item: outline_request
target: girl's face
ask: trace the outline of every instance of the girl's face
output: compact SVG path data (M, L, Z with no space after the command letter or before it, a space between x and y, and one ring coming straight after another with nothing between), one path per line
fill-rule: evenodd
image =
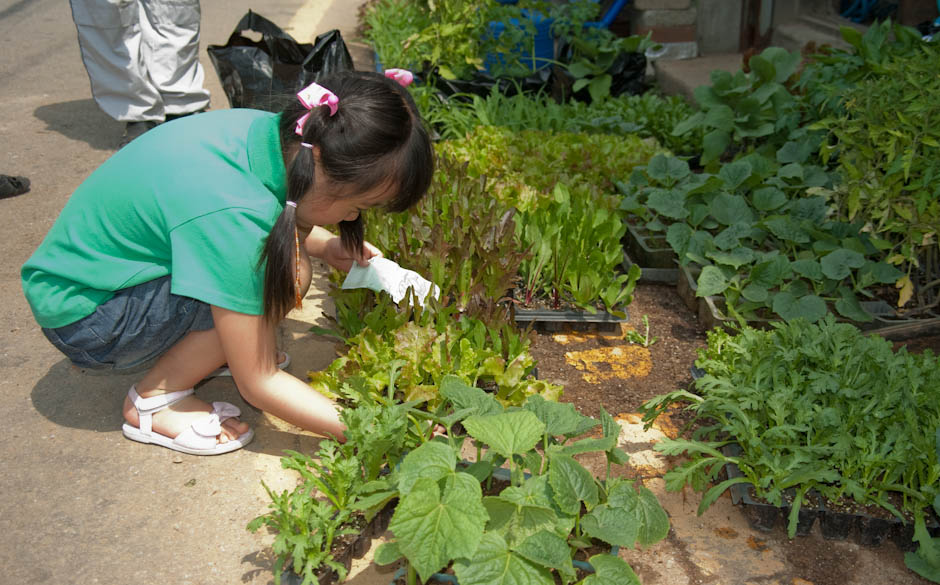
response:
M315 226L335 225L343 221L354 221L363 210L382 206L391 200L394 194L388 185L382 185L367 191L359 193L350 192L350 186L332 182L321 170L318 163L315 168L314 188L298 202L296 217L298 227L307 230ZM318 150L314 149L316 157Z

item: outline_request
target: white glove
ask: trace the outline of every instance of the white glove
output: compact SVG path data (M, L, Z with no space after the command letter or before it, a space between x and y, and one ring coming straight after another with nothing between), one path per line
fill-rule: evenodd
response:
M438 286L425 279L414 271L402 268L396 262L380 257L372 257L367 267L354 263L342 285L341 289L367 288L377 292L385 290L397 304L405 297L409 288L413 288L420 305L424 307L424 301L430 293L435 299L439 298L440 290Z

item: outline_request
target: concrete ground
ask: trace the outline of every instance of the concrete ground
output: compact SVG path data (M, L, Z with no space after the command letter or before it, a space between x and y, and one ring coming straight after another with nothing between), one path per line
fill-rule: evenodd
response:
M8 146L0 152L0 172L30 177L33 189L25 195L0 201L3 249L0 274L0 462L0 584L90 584L94 583L265 584L272 582L269 535L247 533L245 525L268 507L262 481L274 490L291 489L296 478L279 468L283 449L315 452L317 438L255 410L241 401L230 379L215 379L197 389L204 399L226 399L239 405L257 437L246 449L222 457L198 458L125 440L120 433L122 399L134 376L91 376L73 368L43 337L22 296L18 272L57 216L72 190L116 149L123 127L102 113L92 101L67 3L53 0L0 0L0 137ZM765 544L767 536L751 532L737 509L724 497L702 518L695 516L695 494L662 494L675 526L669 539L647 551L625 553L648 585L684 585L696 583L805 585L813 575L801 571L787 552L785 538ZM242 15L252 7L304 42L331 28L340 28L362 67L368 67L369 50L357 51L352 39L360 0L268 0L260 6L245 0L203 0L203 44L223 44ZM310 292L303 312L292 313L282 329L283 347L293 355L292 373L299 376L328 364L336 354L332 343L307 332L311 324L327 325L320 312L330 304L322 277ZM872 550L846 544L835 554L853 563L839 583L919 584L899 563L899 553L891 545ZM650 440L633 422L624 432L623 443L653 470L647 483L661 493L661 465L649 451ZM390 575L371 566L366 559L355 564L351 584L386 585ZM204 49L202 49L213 108L229 107Z

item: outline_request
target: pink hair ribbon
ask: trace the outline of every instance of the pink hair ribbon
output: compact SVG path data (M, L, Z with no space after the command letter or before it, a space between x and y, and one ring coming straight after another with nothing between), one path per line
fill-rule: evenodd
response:
M393 68L394 69L388 69L383 72L385 76L398 82L401 86L406 87L412 83L414 79L413 73L410 70Z
M330 116L335 115L338 107L339 98L332 92L328 89L321 86L314 82L296 94L301 103L309 110L315 107L326 106L330 108ZM297 135L303 135L303 128L311 113L309 112L301 117L297 122L295 131Z

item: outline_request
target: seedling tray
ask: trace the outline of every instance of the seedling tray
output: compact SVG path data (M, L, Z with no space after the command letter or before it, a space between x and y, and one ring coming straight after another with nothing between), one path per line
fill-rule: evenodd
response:
M626 252L642 266L647 266L651 268L675 269L678 263L678 257L667 242L664 235L650 235L631 223L626 222L627 230L622 240Z
M585 311L559 311L540 309L515 309L515 322L523 327L532 324L534 329L540 332L549 333L569 330L619 333L621 324L629 322L629 315L624 308L625 317L620 318L603 311L592 314Z
M671 285L677 285L679 277L679 268L656 268L646 267L639 263L635 262L625 249L624 251L622 265L624 272L628 272L631 267L635 264L639 265L641 269L641 275L637 282L644 283L664 284Z
M348 546L333 551L334 559L345 567L348 573L352 565L352 560L363 558L370 548L373 539L382 535L387 529L397 502L393 501L388 504L380 511L376 515ZM323 565L317 575L317 580L320 585L328 585L337 583L337 574L331 569ZM280 582L284 585L301 585L303 578L292 571L288 570L282 572Z
M832 540L849 540L861 546L875 547L890 539L899 549L907 551L915 549L917 545L913 541L913 526L893 516L885 518L872 516L863 512L843 512L830 508L817 492L810 490L799 511L796 536L804 536L809 534L818 518L822 537ZM786 530L788 524L791 507L786 504L779 506L755 499L751 494L751 486L744 484L735 484L730 489L733 504L742 506L742 510L752 529L768 532L778 529ZM935 536L940 533L940 524L932 514L927 520L928 530ZM729 478L744 477L739 468L729 463L725 468ZM735 444L724 446L723 451L728 456L740 455L740 447ZM693 376L705 374L693 366Z

